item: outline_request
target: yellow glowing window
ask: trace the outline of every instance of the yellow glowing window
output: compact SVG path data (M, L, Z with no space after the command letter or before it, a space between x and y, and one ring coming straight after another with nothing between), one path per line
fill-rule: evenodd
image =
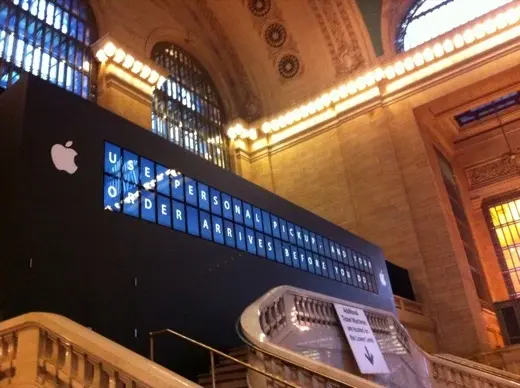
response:
M510 280L507 284L510 294L515 296L520 294L520 199L515 199L510 201L497 204L489 207L489 226L493 237L497 246L497 253L502 259L501 266L506 279Z

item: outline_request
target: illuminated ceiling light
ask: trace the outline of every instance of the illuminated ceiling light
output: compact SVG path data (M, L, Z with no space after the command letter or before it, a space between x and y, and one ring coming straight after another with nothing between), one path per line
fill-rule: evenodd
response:
M284 120L286 124L287 125L291 125L295 120L294 116L292 112L289 112L284 115Z
M271 126L269 122L264 122L261 127L262 132L266 134L268 134L271 130Z
M375 81L378 82L382 80L385 76L385 72L380 68L377 68L374 72Z
M309 115L305 105L303 105L296 109L298 112L298 116L300 120L307 117Z
M465 42L465 43L469 44L473 42L475 39L475 37L473 32L470 28L463 33L463 38Z
M294 111L291 111L286 114L287 118L287 120L286 120L288 124L289 125L293 124L296 120L297 121L296 115Z
M280 129L285 128L288 124L288 116L286 115L281 115L278 120L279 120L279 123Z
M274 119L271 123L271 127L273 131L278 131L280 128L280 123L278 119Z
M355 82L353 81L349 81L347 85L347 89L350 95L351 95L355 94L358 90Z
M339 92L340 97L343 99L347 97L348 95L348 90L346 86L345 85L341 85L338 90Z
M407 71L410 71L414 69L415 65L413 59L411 57L407 57L404 61L404 66Z
M432 50L434 54L435 57L439 58L443 56L444 54L444 49L442 45L443 44L437 43L433 46Z
M518 22L520 18L520 15L514 10L516 9L509 9L509 10L505 12L505 17L509 25L512 25Z
M498 29L502 29L506 27L507 27L508 23L505 13L500 13L495 19L495 23Z
M405 69L404 65L402 61L398 61L398 62L394 64L394 70L397 75L401 75L405 73Z
M258 136L257 131L255 128L250 128L249 131L249 138L252 140L256 140Z
M332 102L332 101L328 93L324 93L326 94L322 95L320 99L322 104L323 104L323 107L328 107Z
M364 77L358 77L355 82L356 82L356 86L358 90L361 90L365 89L367 85L366 84Z
M114 62L119 63L121 63L125 57L126 55L126 53L121 49L117 49L117 50L114 56Z
M300 109L298 108L297 108L293 110L292 113L295 122L296 121L300 121L302 118L302 114Z
M143 67L143 63L137 60L136 60L133 65L131 71L136 74L140 72Z
M249 137L249 131L245 129L241 124L237 125L238 132L241 139L247 139L245 138Z
M329 93L329 97L331 101L335 103L336 102L340 100L340 94L338 89L334 89Z
M316 113L316 109L313 102L311 102L306 105L307 109L307 110L309 113L311 115L315 113Z
M391 79L395 78L396 74L393 66L388 66L385 70L385 74L386 78L390 80Z
M374 72L368 72L364 77L365 82L367 86L371 86L375 84L376 82L376 78Z
M104 49L99 49L96 54L96 58L97 58L99 62L103 63L108 60L108 58L105 53Z
M145 67L144 65L140 74L140 77L144 79L146 79L150 76L151 70L149 66L145 65Z
M413 57L413 60L416 66L422 66L424 63L424 59L421 53L417 52Z
M487 34L492 34L497 31L497 27L494 19L489 19L483 23Z
M160 76L158 72L154 70L153 70L150 75L149 79L148 80L150 83L155 84L158 80Z
M423 52L423 57L425 61L425 62L429 62L433 60L435 57L433 52L430 48L426 48Z
M486 34L486 29L483 23L478 23L473 29L473 33L476 39L479 39L483 38Z
M323 109L324 107L323 101L322 101L320 97L313 102L313 105L316 111L319 111Z
M453 43L451 39L446 39L443 43L443 48L446 53L448 53L454 50L455 49Z
M128 54L127 54L124 61L123 62L122 66L127 69L130 69L132 66L135 60L134 57Z
M455 46L456 48L460 48L464 46L464 39L462 35L458 34L453 38L454 47Z
M229 127L231 128L228 128L227 132L227 136L231 139L233 140L234 139L238 136L237 135L234 127Z
M512 11L519 20L520 18L520 6L519 6L515 8L512 8Z
M116 51L116 46L110 41L105 44L103 49L104 49L106 56L110 58L111 57L115 55Z

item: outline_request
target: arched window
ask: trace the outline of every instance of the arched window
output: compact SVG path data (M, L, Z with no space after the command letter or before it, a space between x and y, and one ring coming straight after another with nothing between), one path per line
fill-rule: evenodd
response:
M216 164L221 167L229 169L229 164L226 138L223 133L224 114L220 98L209 75L193 56L181 48L171 43L159 43L153 49L152 56L156 63L168 70L169 76L162 86L160 90L156 90L153 103L152 124L153 132Z
M396 45L399 52L406 51L460 26L493 10L513 1L511 0L418 0L412 8L407 13L397 32Z
M5 88L17 81L23 71L31 73L41 78L66 89L86 99L93 99L95 95L95 74L94 63L90 49L90 44L97 39L97 34L94 19L86 0L0 0L0 87Z

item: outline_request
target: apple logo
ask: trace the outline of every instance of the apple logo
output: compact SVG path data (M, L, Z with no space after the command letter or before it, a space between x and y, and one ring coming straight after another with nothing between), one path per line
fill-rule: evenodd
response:
M55 144L51 149L51 158L57 170L64 171L70 174L73 174L77 171L78 167L75 163L74 159L78 153L74 149L70 148L74 142L68 141L64 146L61 144Z
M383 286L386 286L387 284L386 280L385 275L382 270L381 270L379 274L380 281Z

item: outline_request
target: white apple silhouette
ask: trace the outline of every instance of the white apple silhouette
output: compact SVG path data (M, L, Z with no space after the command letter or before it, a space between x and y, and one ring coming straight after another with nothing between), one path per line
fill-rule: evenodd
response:
M386 286L387 285L386 278L382 270L381 270L379 274L380 281L383 286Z
M64 146L61 144L55 144L51 149L51 158L57 170L64 171L70 174L73 174L77 171L78 167L75 163L75 158L78 153L74 149L70 148L74 142L68 141Z

